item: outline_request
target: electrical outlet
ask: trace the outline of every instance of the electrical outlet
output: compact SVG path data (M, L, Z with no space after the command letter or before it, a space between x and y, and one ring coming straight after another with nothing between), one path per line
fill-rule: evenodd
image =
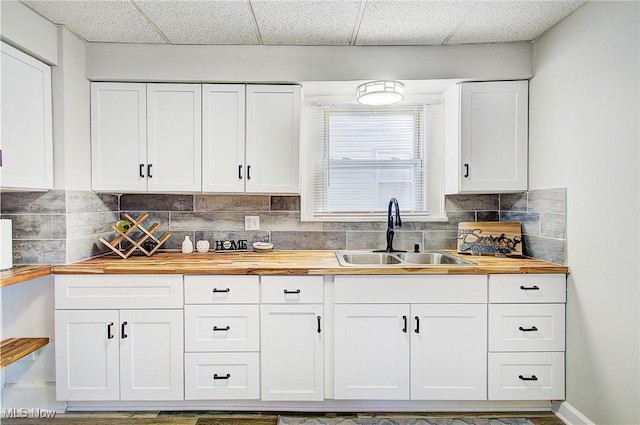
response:
M260 217L258 216L245 216L245 230L260 230Z

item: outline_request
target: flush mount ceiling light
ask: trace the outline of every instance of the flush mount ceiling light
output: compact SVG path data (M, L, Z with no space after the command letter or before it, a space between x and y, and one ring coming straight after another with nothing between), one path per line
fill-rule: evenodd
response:
M374 106L389 105L401 101L404 96L404 86L401 82L381 80L382 81L371 81L358 86L357 91L357 101L362 104L367 105Z

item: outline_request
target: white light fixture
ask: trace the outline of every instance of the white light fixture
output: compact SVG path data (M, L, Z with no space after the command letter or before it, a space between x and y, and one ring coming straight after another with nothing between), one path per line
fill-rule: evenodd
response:
M357 91L357 101L362 104L367 105L374 106L389 105L401 101L404 97L404 86L401 82L381 80L382 81L371 81L358 86Z

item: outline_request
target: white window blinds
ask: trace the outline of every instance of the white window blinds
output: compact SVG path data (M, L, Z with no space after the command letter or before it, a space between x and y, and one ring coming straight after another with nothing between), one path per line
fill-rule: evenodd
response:
M427 187L427 167L428 143L432 132L431 127L437 124L438 114L432 111L432 105L394 105L385 107L341 106L319 106L315 112L314 176L313 183L313 216L318 217L336 215L347 216L386 212L390 197L397 197L403 213L427 215L429 210Z

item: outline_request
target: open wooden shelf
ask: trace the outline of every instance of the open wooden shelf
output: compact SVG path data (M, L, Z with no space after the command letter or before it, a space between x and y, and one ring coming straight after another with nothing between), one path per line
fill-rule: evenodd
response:
M135 219L125 212L124 217L131 222L131 227L125 232L123 232L113 225L111 227L118 235L110 242L101 237L98 239L104 244L124 259L128 258L137 248L146 255L150 256L157 251L164 242L169 238L170 234L165 232L158 238L152 233L159 227L159 223L153 223L148 229L142 226L142 222L148 218L149 214L145 212ZM151 239L155 243L152 250L144 249L142 245L147 239ZM123 251L120 250L118 245L124 240L129 241L132 245ZM135 240L129 235L137 229L143 233Z
M0 349L1 360L0 363L0 368L3 368L45 346L49 343L49 337L44 337L42 338L10 338L1 342Z

